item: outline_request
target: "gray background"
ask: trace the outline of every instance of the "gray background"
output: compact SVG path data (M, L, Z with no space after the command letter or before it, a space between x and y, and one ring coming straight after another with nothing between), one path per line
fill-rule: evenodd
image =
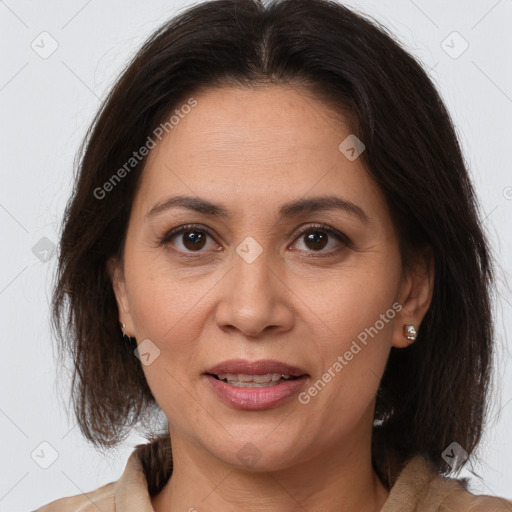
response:
M53 248L57 242L60 220L71 189L73 159L80 142L103 97L132 54L156 27L192 1L169 1L73 0L68 2L7 0L0 2L0 90L1 140L0 231L1 235L0 298L2 349L0 400L0 511L27 511L61 497L89 491L120 477L132 445L142 440L135 435L108 457L100 455L82 439L72 417L68 417L67 392L57 387L53 345L48 324L48 305L56 260ZM512 343L506 328L512 326L512 296L506 280L512 268L512 234L509 220L512 214L512 177L510 167L511 132L508 121L512 113L512 70L509 57L512 46L512 0L448 1L405 0L365 1L345 3L375 18L396 34L410 52L420 58L439 88L454 119L481 202L486 227L503 270L499 275L499 299L496 305L498 349L492 419L480 451L483 463L465 469L461 475L471 477L471 487L475 492L512 497L512 387L510 347Z

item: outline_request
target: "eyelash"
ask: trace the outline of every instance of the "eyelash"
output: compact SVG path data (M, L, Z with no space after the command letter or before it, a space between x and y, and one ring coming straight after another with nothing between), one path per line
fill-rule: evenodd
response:
M337 239L346 247L352 247L352 242L348 237L327 225L317 224L313 224L300 227L295 237L294 242L302 236L306 234L320 232L332 236ZM173 229L165 234L158 245L165 246L177 235L193 231L206 234L215 240L215 237L211 230L198 224L187 224ZM307 257L326 257L336 255L340 249L329 250L331 251L304 251L311 254ZM180 249L173 249L185 257L195 258L201 255L205 251L184 251Z

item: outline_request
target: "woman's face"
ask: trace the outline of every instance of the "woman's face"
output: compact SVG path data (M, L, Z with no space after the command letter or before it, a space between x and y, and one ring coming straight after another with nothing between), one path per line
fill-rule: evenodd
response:
M414 290L414 280L402 276L398 241L384 197L366 171L351 138L339 147L351 130L322 103L286 85L255 89L219 88L195 96L196 106L180 110L179 121L150 153L132 209L125 247L124 273L113 273L120 318L126 325L125 332L137 338L147 380L155 398L169 420L172 442L179 440L231 465L278 470L336 450L347 455L352 449L369 446L374 410L374 399L391 347L408 345L402 331L404 323L419 323L428 304ZM186 225L184 232L169 236L169 231Z

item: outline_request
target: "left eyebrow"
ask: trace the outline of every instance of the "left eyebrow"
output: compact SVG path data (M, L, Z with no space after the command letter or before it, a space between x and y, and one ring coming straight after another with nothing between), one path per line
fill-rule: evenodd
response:
M319 196L311 198L305 198L289 202L282 205L279 210L279 218L285 218L296 217L300 215L321 211L336 210L341 210L359 219L364 223L369 223L369 218L362 208L354 203L336 196ZM228 218L231 216L228 209L224 206L220 204L211 202L201 198L189 196L177 196L169 198L162 202L156 204L146 215L146 217L153 217L169 209L177 207L187 208L202 214L224 218Z
M363 209L354 203L336 196L318 196L318 197L299 199L282 205L279 211L280 218L287 217L292 217L307 213L313 213L318 211L337 210L341 210L354 216L364 223L368 223L370 219Z

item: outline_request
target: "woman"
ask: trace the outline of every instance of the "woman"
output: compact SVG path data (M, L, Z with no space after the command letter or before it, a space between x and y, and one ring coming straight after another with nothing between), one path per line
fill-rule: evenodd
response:
M73 355L75 411L84 436L101 448L121 443L131 428L162 411L167 419L165 430L134 450L120 479L89 493L59 500L39 510L165 511L281 511L512 510L510 500L470 494L463 482L444 476L461 468L480 441L486 409L493 341L490 297L493 275L490 252L479 221L477 204L449 115L424 70L382 29L338 4L322 0L280 0L264 6L255 0L218 0L197 5L166 24L147 41L116 84L99 113L84 146L76 188L66 211L52 313L63 347Z

